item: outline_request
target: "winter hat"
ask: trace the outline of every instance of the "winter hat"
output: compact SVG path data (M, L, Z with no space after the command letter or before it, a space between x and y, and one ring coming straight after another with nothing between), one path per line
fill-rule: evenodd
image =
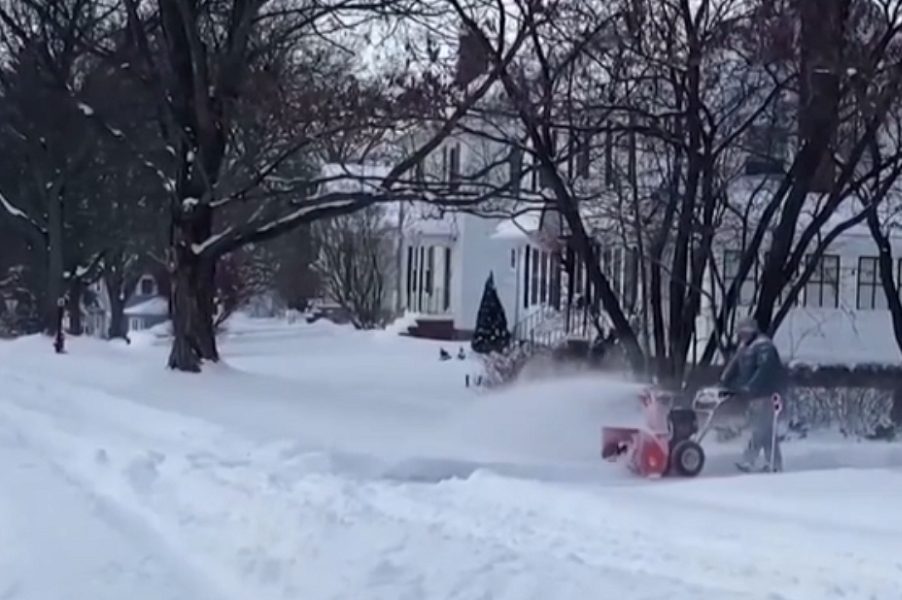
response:
M752 317L746 317L739 321L737 327L737 331L741 333L758 333L759 329L757 321Z

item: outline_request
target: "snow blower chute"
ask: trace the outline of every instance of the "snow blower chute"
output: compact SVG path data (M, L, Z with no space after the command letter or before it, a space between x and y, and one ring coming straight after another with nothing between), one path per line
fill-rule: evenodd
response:
M650 388L640 394L640 400L646 420L646 428L602 427L602 458L611 461L624 461L633 472L646 477L659 477L663 475L674 474L686 477L694 477L700 473L705 463L705 455L700 443L710 429L713 418L719 406L733 395L723 388L705 388L699 391L693 399L691 408L674 408L674 394ZM700 417L704 422L699 425Z

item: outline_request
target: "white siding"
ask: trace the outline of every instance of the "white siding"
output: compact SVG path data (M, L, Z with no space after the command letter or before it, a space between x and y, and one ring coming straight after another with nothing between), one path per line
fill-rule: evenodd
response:
M858 274L860 257L877 257L877 248L870 236L857 233L842 235L824 254L839 256L840 269L838 307L818 307L816 302L806 301L804 289L800 295L799 305L791 310L775 335L775 340L785 359L817 364L853 364L866 362L885 363L900 363L902 357L895 340L889 311L881 308L882 304L875 309L858 307ZM704 343L712 327L713 316L709 302L705 302L698 323L699 341ZM895 270L894 274L898 280L900 260L902 256L902 239L894 242ZM719 262L723 261L723 248L716 254ZM816 292L817 285L809 284L809 292ZM709 293L713 289L708 278ZM875 293L883 295L882 288ZM742 315L748 311L740 309Z

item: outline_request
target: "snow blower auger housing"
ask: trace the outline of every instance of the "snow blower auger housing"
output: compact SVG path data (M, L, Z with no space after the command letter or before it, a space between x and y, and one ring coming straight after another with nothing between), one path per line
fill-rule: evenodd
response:
M650 388L643 391L639 397L646 419L646 428L602 427L602 458L611 461L624 461L632 471L642 476L651 477L673 474L685 477L694 477L702 471L705 463L705 454L701 444L710 428L717 409L733 395L730 391L720 388L702 388L694 397L690 408L674 407L675 396L671 392Z

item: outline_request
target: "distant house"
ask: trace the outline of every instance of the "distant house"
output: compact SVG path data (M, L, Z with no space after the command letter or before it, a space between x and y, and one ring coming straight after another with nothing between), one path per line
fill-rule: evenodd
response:
M147 329L167 320L169 316L169 300L165 288L168 281L158 273L150 271L140 277L132 294L127 301L124 312L126 318L128 331L138 331Z
M134 298L126 308L124 312L126 316L128 325L128 331L138 331L147 329L167 320L169 317L169 304L168 299L160 296L155 296L147 298Z
M169 283L164 268L155 269L150 266L139 278L126 301L124 312L127 331L138 331L147 329L167 320L169 316ZM105 338L109 333L111 318L111 304L109 298L109 293L103 279L91 286L82 307L86 334Z

